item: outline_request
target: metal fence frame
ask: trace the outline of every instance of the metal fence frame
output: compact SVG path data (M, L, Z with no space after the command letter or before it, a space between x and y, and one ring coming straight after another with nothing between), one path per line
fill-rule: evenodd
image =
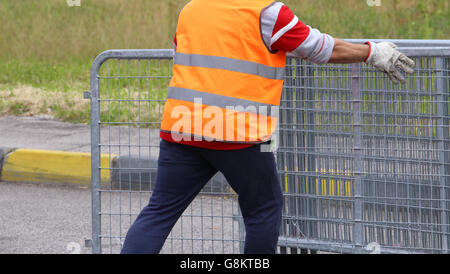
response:
M352 197L339 197L352 204L352 218L343 222L350 228L351 240L338 242L313 237L309 238L298 229L298 225L293 225L287 233L282 233L279 240L280 253L305 253L305 250L347 253L368 253L367 242L364 238L364 213L363 206L365 199L362 181L365 180L363 169L363 149L362 128L364 124L361 109L364 100L361 96L361 82L364 78L360 64L353 64L351 68L352 121L346 124L352 128L350 136L352 140L352 155L354 164L352 174L336 175L332 173L322 174L316 170L316 181L321 176L331 180L336 177L336 181L344 177L353 182ZM442 91L435 94L437 107L435 116L439 146L439 174L441 174L438 200L441 224L436 224L438 228L434 233L441 235L441 244L439 249L433 248L429 250L402 247L380 246L380 251L384 253L449 253L449 228L450 224L449 215L450 195L449 138L448 134L449 118L448 96L450 41L434 40L388 40L396 43L406 55L414 57L436 57L436 67L432 73L436 73L436 89ZM100 54L93 63L90 76L91 85L90 92L85 95L91 99L92 206L92 253L102 253L101 242L101 194L102 172L105 168L101 166L100 115L100 99L99 72L103 64L110 59L140 60L169 59L173 56L173 50L110 50ZM285 123L289 125L298 120L306 121L305 125L306 131L313 132L315 119L313 111L318 109L314 106L315 79L314 68L300 65L300 60L294 66L295 59L289 58L288 62L285 89L283 95L281 111L281 124ZM290 158L277 157L281 178L291 177L300 178L302 173L299 167L306 166L310 169L314 164L316 152L309 152L304 149L317 146L315 137L310 135L294 135L290 136L285 128L280 130L280 139L285 139L286 143L281 142L281 151L290 149L292 144L300 145L295 149L303 149L303 152L299 152L295 161ZM299 217L283 215L283 229L292 224L315 222L319 221L314 216L309 219L304 216ZM287 115L283 116L283 108L288 111L297 107L297 103L291 103L297 100L300 93L306 106L304 110L296 114L297 118ZM303 195L298 196L294 193L284 192L287 202L287 212L295 211L298 201L291 203L288 197L308 197ZM241 252L244 232L241 218L237 217L239 225ZM325 197L313 196L307 198L318 201ZM298 189L298 179L294 179L291 185ZM359 40L351 39L347 41L358 43L362 43L367 40ZM297 74L301 75L305 73L306 77L299 79ZM296 129L297 134L303 130ZM327 222L326 217L320 221ZM306 180L312 180L308 175ZM294 142L291 138L298 138ZM310 181L311 185L317 183ZM290 179L285 179L287 184ZM283 156L279 152L277 156Z

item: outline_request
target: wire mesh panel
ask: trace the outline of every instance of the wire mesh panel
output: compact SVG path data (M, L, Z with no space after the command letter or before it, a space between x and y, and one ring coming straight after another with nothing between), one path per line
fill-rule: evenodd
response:
M281 185L284 195L283 219L279 243L279 253L333 252L344 253L388 252L449 253L450 199L449 64L450 48L430 47L412 48L418 41L411 41L403 51L413 58L417 64L414 75L407 77L407 84L394 86L385 75L366 65L315 65L300 59L288 58L280 111L279 140L276 156ZM173 66L171 50L125 50L104 52L94 61L91 76L92 200L93 253L118 253L127 231L142 208L147 205L155 180L159 147L159 126ZM239 253L243 251L244 227L236 197L221 174L217 174L206 186L179 220L162 249L162 253Z
M408 78L406 84L395 86L391 84L387 76L366 65L316 65L297 59L289 59L281 109L280 144L277 155L279 172L285 196L285 203L280 245L291 250L308 249L333 252L364 253L375 247L382 252L394 252L447 253L449 242L449 190L450 185L449 150L449 72L448 57L434 57L430 51L430 57L414 57L417 65L414 75Z
M123 241L129 228L143 207L147 205L155 182L159 149L159 131L161 118L173 66L172 51L111 51L105 53L98 58L92 81L95 85L91 97L92 108L93 206L93 252L116 253L120 252ZM231 191L222 175L218 173L204 188L199 195L186 210L175 226L160 253L240 253L242 243L240 227L241 222L235 194ZM111 167L103 163L112 163ZM109 161L98 160L105 158Z
M287 72L280 113L280 142L277 155L278 169L285 197L282 228L280 244L295 247L315 248L311 240L322 240L346 243L352 243L353 204L352 195L353 180L352 117L352 89L351 67L338 65L319 66L297 59L289 59L287 66Z

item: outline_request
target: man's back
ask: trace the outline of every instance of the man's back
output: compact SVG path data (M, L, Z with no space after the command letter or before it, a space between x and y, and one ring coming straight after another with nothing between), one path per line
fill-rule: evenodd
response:
M261 143L269 140L276 127L277 118L269 113L272 106L278 106L280 102L286 59L286 52L270 52L262 40L260 28L260 18L262 11L272 2L268 0L251 0L244 3L236 0L218 1L195 0L189 3L180 13L177 30L177 46L173 73L162 121L161 130L177 135L194 136L217 141L245 143ZM181 126L178 118L181 114L186 119ZM206 114L205 108L215 113L214 117ZM237 106L244 108L244 110L236 110ZM212 122L214 128L208 131Z

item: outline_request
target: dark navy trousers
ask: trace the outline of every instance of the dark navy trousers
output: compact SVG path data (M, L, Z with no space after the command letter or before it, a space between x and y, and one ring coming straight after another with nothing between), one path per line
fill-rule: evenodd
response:
M156 183L148 205L144 207L127 233L121 254L154 254L159 253L167 237L175 224L184 211L213 175L219 171L223 173L229 183L238 196L239 205L243 216L246 232L244 253L249 254L268 254L275 253L280 229L282 205L282 195L273 152L261 152L261 145L255 145L246 149L222 151L199 148L191 146L173 143L162 140L160 144L160 153L159 157Z

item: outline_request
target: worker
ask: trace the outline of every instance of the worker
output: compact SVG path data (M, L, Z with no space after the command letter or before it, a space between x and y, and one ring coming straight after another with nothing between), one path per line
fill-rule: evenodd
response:
M335 63L344 64L364 62L387 74L388 78L396 84L406 82L403 73L413 73L414 62L396 49L394 44L386 42L380 43L353 44L333 37L305 24L283 3L270 0L192 0L179 13L175 43L173 75L169 88L161 125L160 135L161 139L156 182L148 205L144 207L127 233L121 253L159 253L177 220L209 180L220 170L237 195L245 226L245 237L244 254L272 254L276 252L282 215L283 202L280 181L273 153L265 151L261 148L270 143L278 121L275 108L280 105L287 54L318 64Z

